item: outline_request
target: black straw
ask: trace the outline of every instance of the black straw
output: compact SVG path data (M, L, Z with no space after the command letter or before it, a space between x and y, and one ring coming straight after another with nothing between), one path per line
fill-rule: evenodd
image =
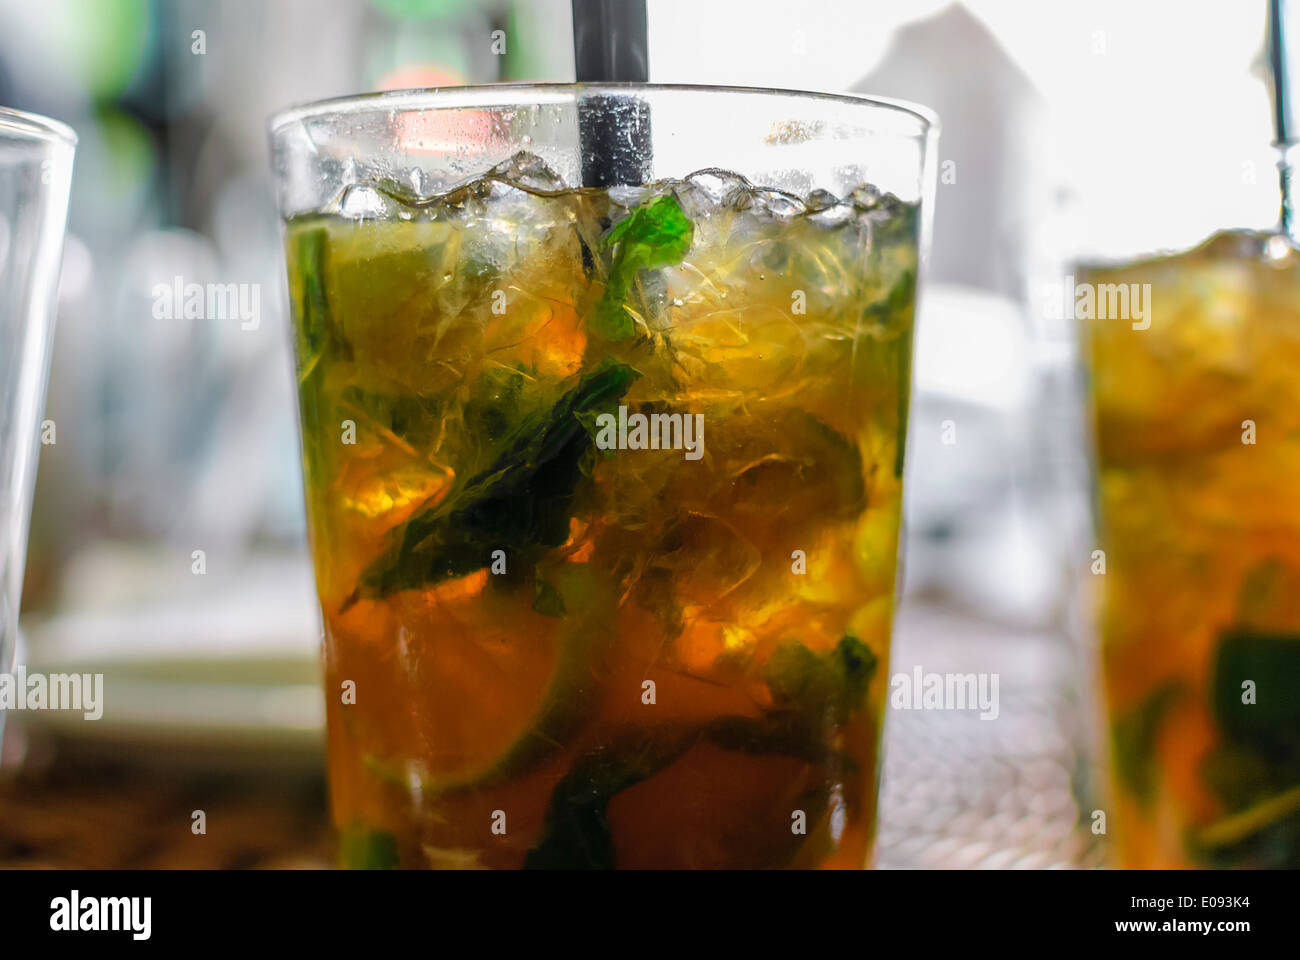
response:
M1275 145L1279 150L1279 186L1281 194L1280 228L1290 237L1294 221L1291 188L1292 170L1290 160L1290 150L1293 145L1292 132L1294 126L1291 114L1292 106L1289 87L1285 28L1286 24L1285 9L1288 0L1269 0L1269 15L1267 31L1267 44L1271 83Z
M583 184L592 187L645 183L650 171L650 133L648 104L630 94L581 96L578 105ZM645 83L648 79L646 0L572 0L573 29L576 79L581 83Z
M572 0L576 81L581 82L606 83L613 82L648 82L647 21L645 0Z

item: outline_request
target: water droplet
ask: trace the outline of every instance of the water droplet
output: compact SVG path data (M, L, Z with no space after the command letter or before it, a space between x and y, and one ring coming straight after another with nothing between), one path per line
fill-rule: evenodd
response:
M1268 259L1276 261L1284 259L1291 253L1292 249L1291 245L1287 237L1279 234L1269 237L1266 243L1265 250L1265 254Z

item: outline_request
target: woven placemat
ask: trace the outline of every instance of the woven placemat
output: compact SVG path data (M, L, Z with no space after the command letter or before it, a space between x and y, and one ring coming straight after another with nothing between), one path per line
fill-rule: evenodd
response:
M899 618L890 674L911 674L918 665L924 673L998 673L998 713L996 719L982 719L977 711L887 709L876 865L883 869L1004 868L1089 868L1103 863L1105 842L1091 834L1079 812L1088 810L1089 755L1080 732L1085 726L1086 696L1073 685L1070 652L1060 636L996 627L980 621L928 608L905 607Z

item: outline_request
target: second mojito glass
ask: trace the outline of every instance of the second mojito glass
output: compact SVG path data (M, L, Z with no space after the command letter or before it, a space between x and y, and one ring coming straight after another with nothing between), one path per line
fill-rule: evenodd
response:
M360 97L288 111L272 123L294 322L309 528L324 625L330 780L345 867L864 867L871 855L900 520L918 257L933 176L934 122L914 107L847 97L691 87L557 85L458 89Z
M1300 868L1300 501L1295 486L1300 463L1300 251L1283 232L1221 231L1193 251L1080 270L1080 278L1095 292L1098 309L1082 325L1089 367L1095 436L1098 533L1106 564L1101 583L1100 628L1109 725L1115 846L1120 864L1132 868ZM1126 301L1143 309L1107 310L1102 301Z

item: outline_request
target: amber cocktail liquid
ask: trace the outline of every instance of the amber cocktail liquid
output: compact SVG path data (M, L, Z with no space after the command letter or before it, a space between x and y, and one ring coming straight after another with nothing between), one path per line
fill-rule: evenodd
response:
M311 539L324 624L332 804L347 867L864 867L871 854L899 528L918 246L918 207L862 180L841 192L775 190L719 168L630 186L576 188L524 150L485 173L429 193L400 178L357 178L324 210L291 217L286 231Z
M1087 272L1093 286L1149 284L1149 317L1136 323L1124 316L1087 323L1098 454L1100 545L1105 551L1102 618L1103 661L1108 701L1115 806L1109 819L1122 865L1130 867L1300 867L1300 257L1281 236L1228 231L1186 254Z

